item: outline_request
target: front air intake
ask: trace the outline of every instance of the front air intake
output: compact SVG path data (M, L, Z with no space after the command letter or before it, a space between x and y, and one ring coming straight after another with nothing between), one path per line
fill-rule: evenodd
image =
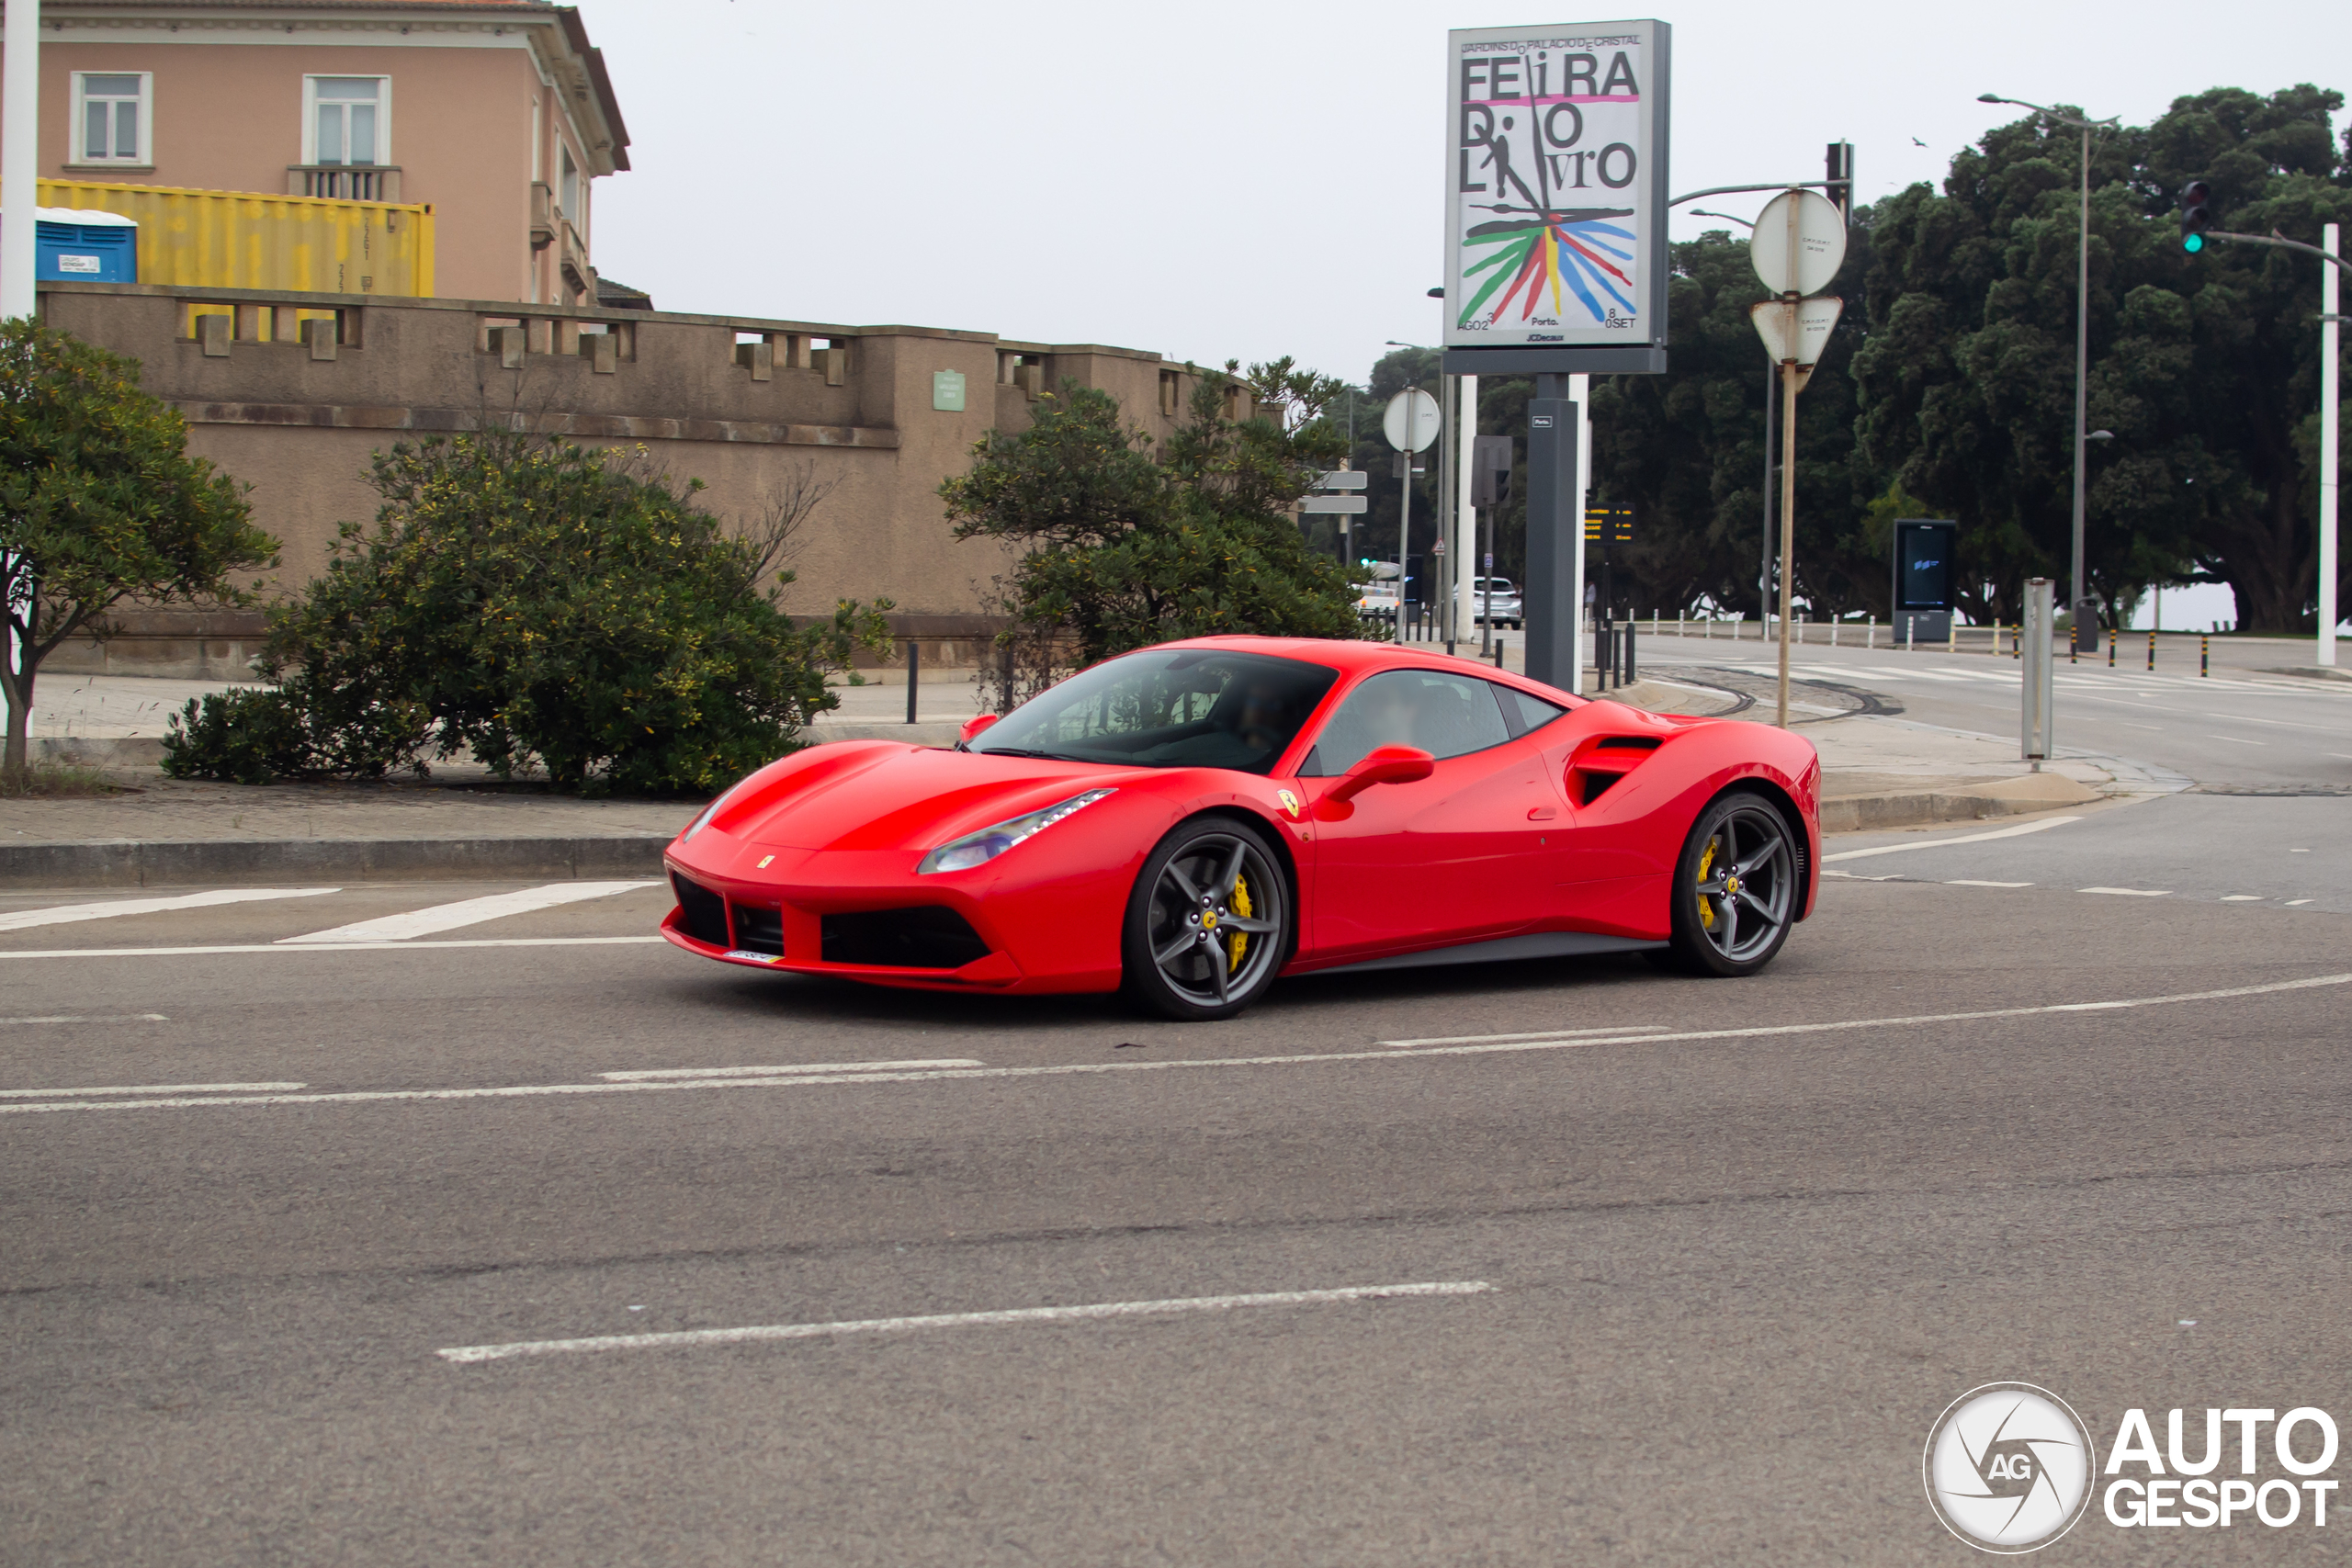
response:
M959 913L943 906L923 906L876 911L828 914L821 918L821 961L831 964L943 970L957 968L989 954L987 944Z
M724 901L719 896L673 872L670 878L682 915L681 924L686 934L695 941L723 949L729 946L728 923Z
M785 955L782 912L780 908L735 903L730 906L735 935L735 946L741 950L781 957Z

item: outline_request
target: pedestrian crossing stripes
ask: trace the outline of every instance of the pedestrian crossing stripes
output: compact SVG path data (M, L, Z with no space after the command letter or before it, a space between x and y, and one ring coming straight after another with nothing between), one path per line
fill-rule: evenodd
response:
M512 916L661 886L657 880L611 882L571 882L458 901L282 939L288 943L397 942Z

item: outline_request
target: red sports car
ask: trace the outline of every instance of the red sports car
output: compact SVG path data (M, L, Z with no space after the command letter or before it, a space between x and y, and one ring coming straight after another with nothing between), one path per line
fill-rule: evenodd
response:
M727 963L933 989L1038 993L1126 990L1146 1007L1182 1020L1226 1018L1260 998L1281 975L1642 950L1698 975L1743 976L1765 965L1812 907L1818 885L1817 757L1807 740L1767 725L1656 715L1607 700L1583 700L1487 665L1397 644L1232 637L1159 645L1098 663L1002 716L972 719L954 750L872 739L804 749L750 775L709 805L665 854L677 904L662 929L681 948Z

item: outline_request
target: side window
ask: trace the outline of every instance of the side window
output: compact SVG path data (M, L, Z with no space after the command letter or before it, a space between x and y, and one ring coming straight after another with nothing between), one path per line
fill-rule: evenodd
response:
M1380 744L1401 744L1421 749L1441 759L1464 755L1505 743L1510 737L1492 682L1435 671L1390 671L1371 677L1349 695L1327 725L1316 747L1310 770L1317 777L1343 773Z
M145 73L74 73L73 84L77 107L74 124L75 163L143 164L152 164L152 136L148 108L153 74Z
M1498 683L1492 683L1513 736L1532 732L1569 711L1562 706Z

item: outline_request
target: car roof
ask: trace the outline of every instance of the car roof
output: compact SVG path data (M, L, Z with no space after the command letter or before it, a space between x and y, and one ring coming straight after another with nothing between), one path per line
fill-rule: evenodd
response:
M1403 668L1438 669L1480 676L1572 705L1585 701L1511 671L1503 670L1479 660L1445 654L1439 647L1376 641L1232 635L1205 637L1156 645L1156 649L1191 648L1228 649L1316 662L1339 669L1345 675Z

